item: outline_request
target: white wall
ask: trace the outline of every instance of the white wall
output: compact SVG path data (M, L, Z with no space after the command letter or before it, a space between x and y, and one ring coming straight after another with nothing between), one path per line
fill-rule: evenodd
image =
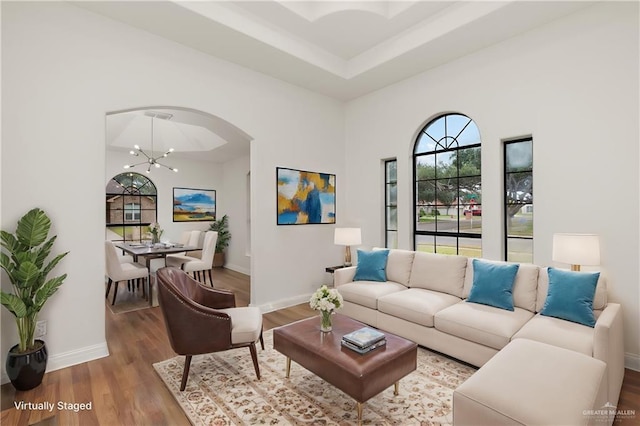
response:
M227 213L229 217L229 231L231 235L230 243L226 253L225 267L246 274L250 274L250 266L249 221L250 217L249 200L250 196L248 183L250 168L250 156L245 156L222 164L224 176L224 184L221 199L221 207L218 218Z
M251 220L252 232L251 239L252 303L260 306L267 311L307 301L312 292L325 281L325 267L339 263L343 250L333 244L333 225L299 225L277 226L276 191L276 171L274 165L319 172L336 174L336 218L338 226L343 226L346 182L343 171L344 165L344 153L342 149L344 141L344 109L332 108L315 117L306 115L295 100L289 101L283 98L284 103L277 108L291 119L279 129L274 129L269 141L252 140L251 159Z
M478 124L482 138L483 206L483 258L500 259L503 251L502 198L502 162L501 139L532 134L534 142L534 259L537 264L550 265L552 234L556 232L592 232L600 234L602 247L602 269L608 271L611 299L623 304L627 365L640 370L638 207L639 84L638 4L617 2L598 5L571 16L351 102L347 106L346 139L348 217L360 223L363 229L363 246L383 245L383 203L381 158L398 158L399 247L412 248L412 174L411 155L416 134L429 119L440 113L454 111L469 115ZM361 191L373 184L379 191ZM612 215L611 205L616 205L615 212L624 212Z
M11 229L22 214L35 205L44 208L51 216L58 239L55 249L72 251L57 269L70 274L64 285L43 310L41 318L49 321L47 340L51 370L105 355L103 260L105 182L116 172L105 167L105 113L148 105L167 105L197 109L223 118L252 136L251 178L254 189L252 223L252 303L266 307L281 304L283 300L306 297L321 279L324 267L339 258L339 248L332 244L333 226L276 227L275 215L275 167L284 166L343 174L344 109L341 103L206 55L62 2L2 2L2 214L1 229ZM2 348L12 346L18 340L10 315L2 309ZM315 251L312 256L299 249L311 242ZM221 200L230 195L222 190ZM1 360L4 367L6 350Z

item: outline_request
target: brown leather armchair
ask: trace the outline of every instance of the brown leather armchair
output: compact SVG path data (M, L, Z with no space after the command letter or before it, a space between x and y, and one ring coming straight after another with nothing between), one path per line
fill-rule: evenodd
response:
M159 302L172 348L177 354L186 356L180 391L185 390L192 356L248 346L251 354L256 375L260 380L260 374L255 343L259 340L264 351L264 343L262 335L262 315L258 307L235 307L235 296L231 291L208 288L204 286L176 267L165 267L157 271Z

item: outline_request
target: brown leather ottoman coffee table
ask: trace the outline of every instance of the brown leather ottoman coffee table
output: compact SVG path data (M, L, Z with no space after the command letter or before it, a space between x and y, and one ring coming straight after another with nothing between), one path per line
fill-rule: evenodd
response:
M341 346L342 336L365 326L364 324L342 315L336 313L333 317L332 331L327 333L320 332L320 317L314 317L274 329L273 334L274 349L286 356L286 377L289 377L291 359L297 363L355 399L357 403L358 424L362 419L362 404L391 385L395 385L394 394L398 395L398 381L417 368L417 347L415 343L390 333L384 332L388 344L363 355Z

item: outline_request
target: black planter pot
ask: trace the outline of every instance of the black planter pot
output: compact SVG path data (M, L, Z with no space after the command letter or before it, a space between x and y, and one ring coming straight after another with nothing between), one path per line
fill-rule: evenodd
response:
M46 366L48 357L45 342L41 340L35 340L41 343L41 347L29 352L23 353L13 352L18 349L18 345L13 346L8 354L6 365L7 374L16 390L25 391L32 389L40 385L46 370Z

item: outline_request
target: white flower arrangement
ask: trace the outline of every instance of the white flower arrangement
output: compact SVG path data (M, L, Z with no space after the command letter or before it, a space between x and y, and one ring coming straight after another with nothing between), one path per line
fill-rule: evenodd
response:
M312 295L309 303L311 308L315 310L326 311L332 311L341 308L343 305L343 298L337 289L329 289L325 284L314 293Z
M159 223L155 222L154 222L149 225L149 230L153 236L153 240L159 242L161 236L163 232L161 228Z

